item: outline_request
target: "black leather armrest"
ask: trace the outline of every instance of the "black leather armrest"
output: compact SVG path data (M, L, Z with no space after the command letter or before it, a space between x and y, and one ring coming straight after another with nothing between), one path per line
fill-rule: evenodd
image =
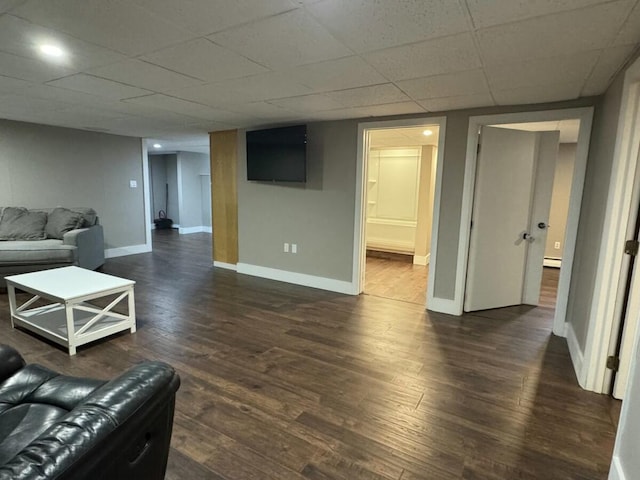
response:
M25 362L21 355L12 347L0 343L0 382L4 381L16 372L25 366Z
M164 476L171 432L175 394L180 382L173 368L161 362L147 362L133 367L120 376L97 389L58 422L54 424L0 469L0 480L33 480L45 478L66 479L95 478L100 479L158 479Z

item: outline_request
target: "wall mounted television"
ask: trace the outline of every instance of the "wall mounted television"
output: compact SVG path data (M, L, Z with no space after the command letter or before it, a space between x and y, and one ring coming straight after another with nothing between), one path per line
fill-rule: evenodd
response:
M286 127L250 131L246 132L247 162L247 180L252 181L287 182L306 182L306 147L307 143L306 124Z

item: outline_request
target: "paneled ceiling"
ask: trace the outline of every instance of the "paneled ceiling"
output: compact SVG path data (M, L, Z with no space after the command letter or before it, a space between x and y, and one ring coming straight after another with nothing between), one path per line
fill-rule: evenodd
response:
M537 103L601 94L640 43L640 0L445 0L59 0L0 0L0 118L10 119L151 138L163 141L201 143L207 131L308 121L429 112L482 106ZM58 46L65 52L58 58L43 58L38 49L43 43Z

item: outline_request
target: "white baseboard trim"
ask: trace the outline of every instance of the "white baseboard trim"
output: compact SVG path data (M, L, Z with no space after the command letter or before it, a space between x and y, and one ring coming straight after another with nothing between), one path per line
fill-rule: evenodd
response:
M451 315L458 316L462 315L460 308L454 300L445 299L441 298L433 298L427 300L427 304L426 306L427 310Z
M584 355L579 345L576 334L571 323L567 323L567 331L566 338L571 358L579 385L584 389L586 384L585 378L583 378L583 373Z
M618 456L614 454L608 478L608 480L627 480L623 469Z
M212 227L200 226L196 226L194 227L186 227L184 228L180 227L178 228L179 234L183 234L202 233L212 233Z
M237 271L237 265L235 264L225 263L227 262L214 261L213 263L214 267L216 267L230 270Z
M237 272L243 274L289 283L340 293L352 295L358 295L357 288L350 282L293 272L250 264L238 263L237 268Z
M422 265L424 266L429 265L430 259L430 254L428 254L424 256L413 255L413 264L418 265Z
M105 249L105 258L111 258L124 256L145 253L151 252L152 248L146 244L142 244L136 245L115 248Z
M561 268L561 259L544 258L543 265L546 267Z

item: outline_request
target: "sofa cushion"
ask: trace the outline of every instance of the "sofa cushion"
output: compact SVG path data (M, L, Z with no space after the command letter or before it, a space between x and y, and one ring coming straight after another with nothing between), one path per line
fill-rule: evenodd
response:
M81 207L74 207L69 209L73 212L78 213L83 217L84 221L80 227L89 227L95 225L97 222L97 214L95 210L91 208Z
M84 218L81 214L62 207L57 207L50 212L47 217L47 221L45 231L47 238L59 239L63 239L64 234L71 230L81 227L84 222Z
M0 240L42 240L46 238L45 229L47 218L46 212L30 211L25 208L17 207L5 207L0 218Z
M74 245L63 245L62 240L52 239L47 239L36 242L30 241L22 241L0 242L0 265L33 265L66 264L72 264L76 263L77 249Z

